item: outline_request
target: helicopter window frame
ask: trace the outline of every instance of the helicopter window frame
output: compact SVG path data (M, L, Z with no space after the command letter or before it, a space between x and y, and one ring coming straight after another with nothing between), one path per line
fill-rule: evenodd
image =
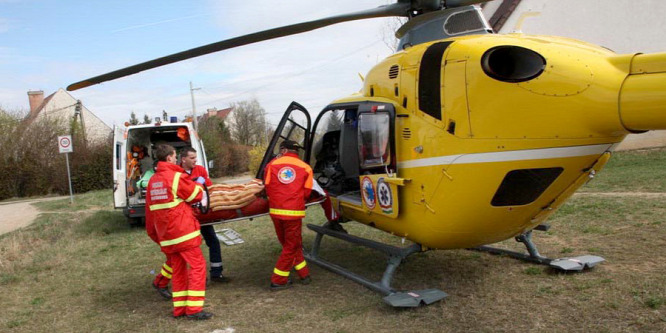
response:
M385 167L391 165L392 161L391 128L391 112L381 111L375 112L362 112L358 114L358 125L357 129L358 141L358 150L360 168L365 169L377 167ZM369 155L367 152L368 147L373 148ZM373 120L382 120L381 124ZM379 116L384 117L384 119L376 118ZM364 125L369 125L373 127L364 127ZM372 119L372 122L367 121L366 119ZM369 132L371 135L364 135Z
M344 122L344 116L347 109L345 108L335 108L329 109L327 108L320 112L315 121L310 133L311 151L306 152L307 160L311 166L316 165L317 160L316 158L321 149L322 141L324 137L327 133L336 131L339 133ZM319 125L326 126L326 129L320 131ZM337 118L334 122L330 121L333 117ZM337 126L337 129L332 127Z

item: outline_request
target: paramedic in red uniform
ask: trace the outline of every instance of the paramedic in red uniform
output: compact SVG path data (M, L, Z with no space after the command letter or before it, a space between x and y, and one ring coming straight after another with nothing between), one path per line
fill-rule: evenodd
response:
M282 251L274 269L271 279L270 290L275 291L285 289L290 286L289 273L294 268L302 283L307 284L311 281L308 267L303 256L301 231L302 225L302 219L305 215L305 204L313 188L313 177L312 170L309 165L299 159L297 151L300 147L295 141L285 140L280 145L280 154L265 166L264 182L266 192L269 198L269 212L275 228L277 236L282 246Z
M156 149L156 155L158 162L155 174L150 179L147 190L146 202L147 212L146 216L147 224L152 226L152 230L147 230L148 234L156 238L171 264L172 272L172 298L174 306L173 314L176 318L186 316L192 319L210 319L213 315L203 310L205 295L206 273L206 263L200 248L201 241L199 224L194 215L191 204L204 200L204 192L200 186L190 180L188 176L180 166L176 165L177 159L175 149L168 145L158 145Z
M210 270L210 281L225 283L231 280L222 274L223 270L220 243L214 228L211 224L207 226L201 226L201 233L209 250ZM197 160L197 151L191 147L186 147L180 151L180 165L189 176L189 179L201 184L208 186L213 184L208 175L206 169L202 166L196 164Z

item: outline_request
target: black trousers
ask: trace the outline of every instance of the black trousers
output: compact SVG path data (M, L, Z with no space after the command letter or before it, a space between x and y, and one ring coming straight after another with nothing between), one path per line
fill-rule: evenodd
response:
M223 268L221 255L221 251L219 239L218 239L213 226L209 225L210 226L201 226L201 230L200 230L205 242L209 249L210 271L210 277L218 277L222 274Z

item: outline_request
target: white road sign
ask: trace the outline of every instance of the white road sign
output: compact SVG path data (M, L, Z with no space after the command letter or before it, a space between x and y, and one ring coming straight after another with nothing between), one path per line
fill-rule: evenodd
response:
M58 142L59 152L62 153L68 153L73 152L73 148L71 136L69 135L65 135L67 136L58 136Z

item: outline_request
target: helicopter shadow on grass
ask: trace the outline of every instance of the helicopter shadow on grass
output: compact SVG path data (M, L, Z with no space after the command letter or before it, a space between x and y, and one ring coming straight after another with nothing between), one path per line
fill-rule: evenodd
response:
M140 228L128 225L125 218L120 211L114 211L103 210L94 212L91 216L84 219L80 224L75 227L75 232L86 235L106 235L124 233L132 233L140 230L144 230L143 226Z

